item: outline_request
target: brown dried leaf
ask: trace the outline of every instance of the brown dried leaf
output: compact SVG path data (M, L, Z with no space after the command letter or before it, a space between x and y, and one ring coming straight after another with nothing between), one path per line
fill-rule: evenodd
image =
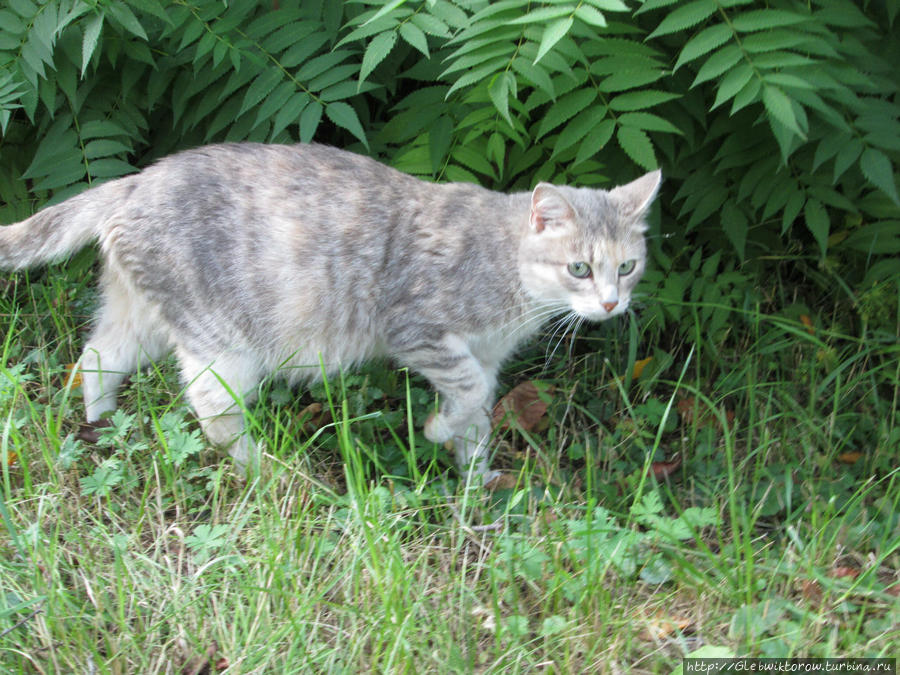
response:
M210 665L219 648L217 642L213 641L206 650L205 654L195 656L185 663L182 669L182 675L208 675L210 672Z
M678 616L668 617L664 617L661 612L650 619L644 629L640 634L640 638L646 641L660 641L664 640L677 631L684 631L692 627L693 623L690 619Z
M662 480L666 479L681 466L682 462L681 455L670 461L659 461L651 463L649 471L652 473L657 480Z
M833 578L844 578L848 577L854 579L858 577L861 572L857 569L845 566L839 566L833 568L828 575Z
M484 485L485 489L492 491L503 489L511 489L515 487L517 483L517 479L515 475L510 473L501 473L496 476L490 481Z
M498 401L493 410L493 425L502 429L510 428L510 420L515 420L515 426L527 432L533 431L538 425L546 413L548 405L540 398L540 391L533 381L526 381L517 385Z
M80 371L76 369L77 367L77 363L68 363L65 367L67 373L64 386L75 388L81 386L83 382L82 375Z

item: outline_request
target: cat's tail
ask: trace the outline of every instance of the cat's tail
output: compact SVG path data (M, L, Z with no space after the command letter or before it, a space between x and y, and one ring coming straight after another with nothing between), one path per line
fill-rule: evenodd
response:
M18 270L62 259L75 252L102 236L111 216L130 191L126 186L129 177L104 184L73 197L59 204L47 207L25 220L8 226L0 226L0 269Z

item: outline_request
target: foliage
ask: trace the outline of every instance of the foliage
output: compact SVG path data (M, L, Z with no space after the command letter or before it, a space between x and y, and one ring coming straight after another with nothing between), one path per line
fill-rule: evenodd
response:
M0 185L8 221L27 213L28 194L59 200L96 182L119 176L178 148L214 141L324 141L372 153L406 171L438 180L472 180L494 187L527 189L539 179L606 185L661 164L668 179L666 205L691 245L721 249L722 235L732 244L725 258L743 260L800 251L808 259L849 276L854 303L893 273L890 257L900 251L900 211L894 168L900 154L898 111L896 0L875 6L847 0L779 0L763 5L741 0L652 0L630 5L618 0L532 3L525 0L365 0L361 2L251 2L128 0L13 0L0 10Z

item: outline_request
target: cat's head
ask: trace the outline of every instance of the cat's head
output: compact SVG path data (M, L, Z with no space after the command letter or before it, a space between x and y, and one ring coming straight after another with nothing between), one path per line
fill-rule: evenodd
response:
M521 243L519 265L523 286L532 299L544 306L558 305L559 310L568 309L591 321L600 321L624 313L629 306L632 290L643 274L646 260L646 247L643 234L647 228L644 218L659 188L661 171L654 171L632 182L609 191L538 184L531 196L530 225Z

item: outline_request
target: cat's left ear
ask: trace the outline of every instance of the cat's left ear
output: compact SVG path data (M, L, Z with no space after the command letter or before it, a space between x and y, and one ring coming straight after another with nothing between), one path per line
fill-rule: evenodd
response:
M547 227L554 227L568 224L575 220L575 212L571 205L559 189L548 183L539 183L532 192L530 223L535 232L539 233L544 231Z
M643 218L656 196L661 183L661 170L655 170L625 185L619 186L610 191L610 196L621 205L621 216L635 220Z

